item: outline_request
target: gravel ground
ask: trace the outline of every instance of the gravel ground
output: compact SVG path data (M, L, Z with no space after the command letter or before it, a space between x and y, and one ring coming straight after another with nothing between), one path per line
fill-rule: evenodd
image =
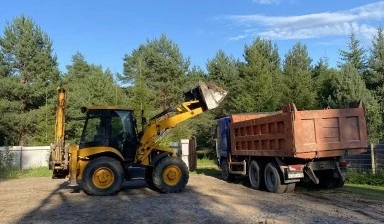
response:
M161 194L146 188L144 183L140 182L129 183L121 192L114 196L99 197L89 196L81 192L74 192L66 187L67 182L48 178L30 178L11 180L0 180L0 223L139 223L323 223L384 223L384 201L371 200L334 191L310 191L299 188L293 193L279 195L251 189L240 182L234 183L228 183L213 177L202 175L192 175L184 192L176 194Z

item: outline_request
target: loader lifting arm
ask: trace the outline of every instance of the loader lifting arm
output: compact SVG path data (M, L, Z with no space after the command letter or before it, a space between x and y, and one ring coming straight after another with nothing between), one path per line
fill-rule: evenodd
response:
M151 119L150 123L144 128L142 137L141 137L138 148L136 152L135 162L144 165L149 165L149 156L154 149L156 149L167 152L174 153L170 148L161 147L159 144L159 140L170 130L180 123L196 116L204 112L204 111L216 108L226 96L227 92L213 84L207 84L201 83L194 88L184 93L184 102L175 107L162 112Z

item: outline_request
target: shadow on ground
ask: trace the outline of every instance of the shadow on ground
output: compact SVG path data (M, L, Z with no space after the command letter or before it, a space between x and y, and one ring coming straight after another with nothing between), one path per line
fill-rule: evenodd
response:
M21 218L14 222L19 223L159 223L262 223L266 220L279 220L275 223L346 223L351 222L351 217L363 216L367 218L367 223L374 221L380 222L384 221L378 206L370 208L368 212L363 209L367 206L349 198L341 197L337 194L318 194L318 192L311 191L304 193L300 192L281 195L255 190L242 186L246 182L243 178L232 183L227 183L218 177L218 170L213 170L209 168L199 169L195 173L208 175L192 175L190 183L182 193L174 194L162 194L147 188L143 181L125 183L123 190L114 196L99 197L86 195L81 191L77 193L67 188L67 183L60 184L45 198L41 200L40 204ZM343 211L349 213L344 215Z
M39 206L17 221L17 223L116 223L224 223L241 222L241 219L233 219L229 222L227 218L213 213L210 208L201 204L207 196L196 192L193 187L187 187L182 193L174 194L162 194L151 190L146 186L145 182L139 181L133 181L135 182L125 183L123 188L116 196L105 196L101 197L85 195L82 191L71 190L67 187L67 183L63 183L56 189L50 193L48 197L42 200Z

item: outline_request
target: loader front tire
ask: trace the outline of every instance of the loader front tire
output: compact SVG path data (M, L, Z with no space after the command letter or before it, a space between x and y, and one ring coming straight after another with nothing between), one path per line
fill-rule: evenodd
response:
M185 163L180 159L172 156L168 156L160 160L156 165L153 172L153 185L157 188L159 192L166 193L174 193L181 192L185 187L189 179L189 172L187 167Z
M117 193L120 189L122 185L123 179L123 170L121 164L116 160L112 158L108 157L98 157L98 158L91 160L85 168L83 178L83 187L86 194L100 196L113 195Z

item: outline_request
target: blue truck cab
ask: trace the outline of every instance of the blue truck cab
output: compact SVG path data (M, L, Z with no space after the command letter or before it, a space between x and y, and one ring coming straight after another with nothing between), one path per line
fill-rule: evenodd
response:
M223 161L227 159L229 155L231 147L230 134L230 129L231 117L230 118L229 116L218 119L217 132L216 146L217 160L217 164L220 168L221 166Z

